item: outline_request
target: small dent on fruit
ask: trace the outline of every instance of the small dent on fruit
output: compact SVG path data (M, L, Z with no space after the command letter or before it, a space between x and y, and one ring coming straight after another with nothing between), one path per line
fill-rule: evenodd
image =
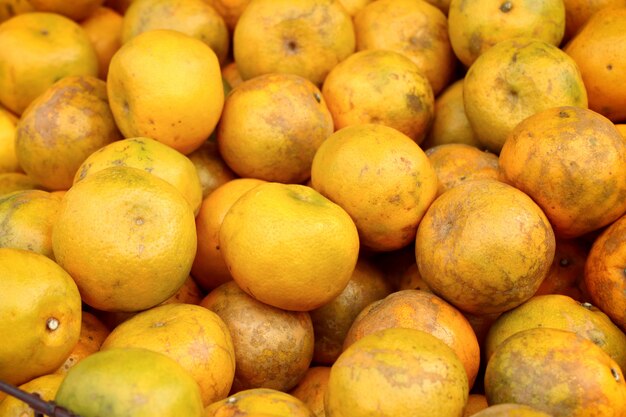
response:
M615 368L611 368L611 372L615 380L618 382L620 381L620 378L619 374Z
M46 29L41 29L39 33L44 36L48 36L49 35L49 31Z
M512 2L508 0L501 4L500 9L503 13L507 13L511 11L513 7L513 6Z
M565 111L559 111L558 117L559 116L561 118L568 118L570 117L568 113Z
M59 320L53 317L49 317L46 322L46 326L49 331L54 331L58 329L60 325L60 324Z
M318 103L321 103L321 96L318 92L314 92L316 93L313 93L313 95L315 99Z
M613 68L612 64L607 64L606 67L607 70L611 71Z
M152 328L160 328L165 326L166 324L164 322L160 321L158 322L156 322L151 325Z
M144 223L144 219L142 217L139 217L135 218L135 224L138 225L143 225Z

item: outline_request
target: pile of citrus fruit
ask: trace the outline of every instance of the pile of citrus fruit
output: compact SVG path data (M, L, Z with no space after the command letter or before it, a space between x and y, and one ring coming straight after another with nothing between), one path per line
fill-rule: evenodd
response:
M0 0L0 379L83 417L159 416L208 417L525 417L626 417L626 0ZM0 417L34 416L28 404L0 392Z

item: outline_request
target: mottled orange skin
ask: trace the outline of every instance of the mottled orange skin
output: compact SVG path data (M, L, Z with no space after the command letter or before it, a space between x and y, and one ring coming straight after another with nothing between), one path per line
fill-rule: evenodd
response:
M626 142L626 124L616 124L615 126L616 128L624 138Z
M223 17L207 1L199 0L134 0L124 15L123 24L121 30L122 43L128 42L132 38L146 31L157 29L168 29L175 30L200 40L207 44L215 53L221 64L226 60L229 50L230 43L229 32Z
M626 214L608 227L595 241L590 252L585 265L585 283L590 296L594 303L612 319L626 333Z
M626 5L616 8L609 8L603 9L594 14L564 48L565 52L572 57L580 69L589 97L589 108L605 116L614 122L626 122L626 86L622 81L626 76L626 32L624 28L626 24Z
M519 37L531 37L548 43L558 47L564 34L565 28L565 8L563 2L558 0L513 0L506 2L499 0L485 0L470 2L459 0L451 0L448 17L450 30L450 41L455 54L466 67L470 67L482 54L501 41Z
M464 79L463 101L466 114L480 145L498 154L508 136L518 123L535 113L558 106L568 106L587 107L587 92L580 72L574 60L560 49L549 43L533 38L516 38L500 42L480 56L468 70Z
M461 417L467 400L469 391L466 374L462 364L456 355L444 342L423 331L406 328L390 328L370 334L359 340L342 353L331 369L325 400L325 408L327 417L357 417L376 416L385 417L406 416Z
M98 77L106 81L110 61L112 57L122 44L121 35L123 16L108 7L100 7L84 20L80 23L92 44L96 53L98 60Z
M320 147L314 158L312 168L312 184L314 188L348 212L357 226L362 245L376 251L389 251L401 248L413 241L418 223L435 197L437 185L436 175L427 157L418 145L407 136L390 127L374 124L349 126L334 133Z
M353 53L355 49L355 37L352 19L337 0L303 0L296 2L289 0L255 0L244 9L234 30L233 39L233 55L242 78L247 80L259 75L271 73L286 73L299 75L320 86L328 73L333 67Z
M224 217L234 202L251 189L266 181L249 178L239 178L229 181L214 190L203 202L196 220L196 231L198 239L198 246L191 273L200 286L207 291L215 288L232 279L231 275L225 262L220 248L219 233Z
M528 118L515 127L508 137L500 155L499 161L502 179L529 195L543 210L554 228L556 235L562 238L573 238L598 229L617 220L626 210L626 143L612 123L601 115L590 110L576 107L556 107L538 113Z
M297 386L290 391L290 394L301 400L309 407L316 417L325 417L324 399L327 388L331 368L329 367L316 366L310 368L300 381Z
M300 76L292 74L265 74L246 81L240 85L227 96L222 115L217 130L217 141L220 154L229 167L240 176L284 183L301 183L309 179L312 160L321 143L333 132L333 119L320 90L310 81Z
M241 391L222 400L214 403L205 408L205 417L262 417L266 416L279 417L315 417L315 415L309 407L299 399L292 395L281 391L265 388L257 388Z
M551 267L546 277L535 294L535 295L558 294L566 295L578 301L588 301L588 295L584 285L584 269L588 251L584 244L579 240L566 239L556 239L556 243L555 256Z
M98 63L96 54L86 33L78 24L67 18L54 13L33 12L18 15L0 24L0 42L3 46L0 50L0 103L16 114L21 114L31 102L57 81L65 77L85 75L96 76L98 72ZM69 4L74 2L63 2Z
M217 314L200 306L181 303L175 303L155 307L140 313L120 324L108 335L101 347L102 351L120 348L142 348L161 353L173 359L197 382L201 392L202 402L206 406L227 396L231 388L235 371L235 351L228 327Z
M536 296L516 308L501 315L491 327L484 348L485 354L488 359L508 337L520 331L539 327L560 329L570 331L590 340L605 351L622 369L626 368L626 336L609 318L605 313L588 303L580 303L567 296L555 294Z
M532 407L520 404L496 404L498 405L493 405L475 414L470 414L467 416L482 417L554 417L549 414Z
M626 412L626 385L620 366L599 347L587 339L569 331L546 328L536 328L517 333L506 340L492 355L487 365L485 377L485 392L489 404L514 403L527 405L548 413L555 417L614 417L623 416Z
M473 146L479 147L480 143L477 139L473 131L466 114L463 99L463 86L464 80L460 79L451 84L436 97L435 104L435 109L433 122L425 140L421 145L425 149L444 144L453 143L462 143Z
M24 191L44 188L34 179L26 174L19 172L12 172L8 173L0 173L0 197L16 191Z
M418 66L403 54L388 50L365 50L353 54L333 68L325 80L322 91L332 115L336 130L355 124L374 123L381 124L397 129L418 143L422 142L434 116L434 96L429 82Z
M81 327L79 340L65 361L54 373L64 375L74 366L84 358L100 350L102 344L110 332L107 326L93 314L89 312L83 311L81 317Z
M28 0L36 11L54 13L62 15L76 21L82 20L88 17L104 3L104 0L75 0L70 2L63 0Z
M121 138L109 106L105 82L91 75L80 77L67 77L56 83L35 99L24 112L17 126L16 137L16 152L20 165L26 173L45 187L52 190L68 190L72 184L75 173L86 158L100 148Z
M577 34L580 30L594 14L602 9L624 7L626 6L626 0L564 0L566 16L566 23L564 41L567 41Z
M368 49L384 49L391 50L404 54L414 62L429 81L435 96L444 89L451 80L455 66L455 60L448 36L448 26L446 17L442 11L426 1L398 0L379 0L370 3L354 16L354 25L356 36L356 47L357 51Z
M434 292L461 310L478 315L502 312L517 306L528 299L535 293L548 271L553 260L555 248L555 238L550 224L540 208L524 193L506 184L493 180L477 180L462 184L441 195L429 208L418 228L415 249L417 262L421 275Z
M477 375L480 362L480 351L477 339L470 325L459 311L437 296L428 292L416 290L403 290L394 293L381 300L372 303L363 309L354 321L345 338L343 346L344 351L357 341L368 335L384 329L393 328L410 328L423 331L436 337L452 349L461 361L465 369L470 387L472 386Z
M224 320L231 334L235 350L236 370L231 393L254 388L268 388L284 391L293 388L306 372L312 359L314 346L314 333L309 313L288 311L267 305L256 300L241 290L234 281L229 281L213 290L202 300L201 305L214 312Z
M37 190L25 190L11 193L0 197L0 247L7 247L28 250L44 255L54 260L51 237L53 228L60 206L60 200L54 197L48 192Z
M202 197L205 198L217 188L227 182L237 177L223 160L217 149L217 144L213 134L203 145L195 151L187 155L196 168L202 188Z
M349 329L357 315L369 304L385 297L392 292L391 286L386 280L381 271L364 259L359 259L351 278L341 294L323 306L310 312L315 336L315 347L313 359L315 363L331 365L341 353L344 340Z
M438 181L438 195L442 194L446 191L462 183L474 180L483 179L499 180L498 156L490 152L482 151L476 147L464 144L446 144L440 145L427 149L425 153L428 157L437 175Z

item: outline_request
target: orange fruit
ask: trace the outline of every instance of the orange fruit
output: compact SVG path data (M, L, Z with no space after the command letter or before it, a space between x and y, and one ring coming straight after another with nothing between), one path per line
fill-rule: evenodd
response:
M219 238L220 229L225 216L230 208L240 197L253 188L266 182L262 180L248 178L240 178L229 181L216 189L203 202L196 220L196 232L198 241L196 254L192 266L191 273L201 287L206 290L213 289L232 279L230 273L222 255Z
M313 412L300 400L292 395L277 390L265 388L256 388L238 392L225 399L209 405L205 410L205 417L263 417L267 416L280 417L314 417Z
M575 333L563 330L547 328L536 328L517 333L507 339L493 354L487 364L485 376L485 392L489 404L514 403L530 406L556 417L577 417L599 415L608 417L624 415L626 408L626 385L620 366L599 347L587 339Z
M535 408L520 404L498 404L489 407L475 414L467 414L476 417L552 417L551 414L548 414Z
M359 340L342 353L331 369L325 400L326 415L336 417L386 416L425 415L436 417L461 416L468 397L468 382L463 366L452 349L435 337L419 330L403 328L392 328L373 333Z
M375 0L337 0L342 5L349 15L353 17L362 9L368 4Z
M565 19L566 9L563 1L553 0L535 0L531 2L521 2L494 0L486 0L469 3L459 0L451 0L448 17L450 41L455 54L465 66L470 67L476 60L481 55L499 42L520 37L531 37L558 47L564 35L566 23Z
M187 155L196 168L197 173L202 187L202 193L203 199L220 186L227 182L236 178L236 176L223 160L219 154L215 137L212 134L211 138L203 143L200 148Z
M551 267L547 275L541 284L535 295L557 294L567 295L578 301L584 301L587 294L583 292L584 278L584 269L588 251L580 241L570 239L566 240L562 239L556 239L555 256Z
M371 303L389 295L392 291L391 285L385 279L383 273L370 262L363 258L360 258L347 285L339 295L324 305L310 312L315 335L315 347L313 359L316 364L332 364L341 353L344 340L354 320L363 309Z
M234 281L229 281L210 292L201 302L202 306L216 313L228 326L234 346L236 365L232 393L253 388L269 388L283 391L287 391L294 387L303 376L309 367L313 354L314 333L310 317L307 312L287 311L259 302L241 290Z
M353 219L358 229L362 245L376 251L388 251L402 248L414 240L417 225L436 195L437 185L436 173L421 148L407 136L390 127L373 124L349 126L334 133L321 145L313 160L312 171L312 185L319 192L342 207Z
M200 147L216 126L223 107L223 90L218 59L214 52L202 41L173 30L153 30L138 35L123 45L111 60L107 84L111 109L118 126L125 137L149 137L168 145L184 154L188 154Z
M351 55L332 69L324 82L322 92L332 115L336 130L355 124L377 123L395 128L418 143L422 142L434 116L434 96L429 82L418 66L403 54L388 50L364 50Z
M337 64L355 51L355 38L352 20L340 3L335 0L303 0L295 2L288 0L252 0L243 11L234 30L233 39L233 50L234 58L241 76L245 80L267 73L286 73L300 75L317 85L321 85L329 71Z
M537 112L558 106L568 106L587 107L587 93L579 70L574 60L554 45L532 38L517 38L501 42L484 53L470 68L465 76L463 95L466 115L479 142L489 150L499 153L508 135L518 123Z
M193 211L181 194L171 185L157 177L139 169L127 167L111 167L96 173L74 185L64 196L52 236L53 250L57 261L74 279L78 285L84 302L97 309L108 311L137 311L149 308L160 303L174 294L188 277L196 249L195 225Z
M455 63L454 55L448 37L448 25L446 17L438 8L425 1L407 0L378 0L370 3L354 16L354 25L356 36L356 49L360 51L366 49L385 49L402 53L412 60L430 83L435 96L450 82L454 71Z
M60 208L60 200L51 195L47 192L38 190L17 191L0 197L0 229L2 233L0 237L0 247L14 248L32 251L46 256L54 260L51 238L53 226Z
M114 142L99 149L86 158L76 172L73 182L77 183L100 171L110 167L119 166L128 166L146 171L164 180L176 188L189 204L196 215L199 211L202 200L202 187L194 164L184 155L172 148L153 139L145 137L137 137Z
M0 51L0 103L16 114L21 114L30 103L54 83L64 77L75 75L97 75L98 69L97 56L84 30L76 23L60 15L52 13L25 13L14 17L0 24L0 44L4 45Z
M162 301L161 305L168 304L180 303L191 304L199 305L205 294L194 280L191 275L185 280L185 281L175 294L163 302Z
M23 173L19 172L12 172L8 173L0 173L0 197L5 195L16 191L20 191L38 189L42 188L34 179L27 175Z
M118 348L143 348L162 353L173 359L182 366L185 370L199 385L204 406L227 397L231 387L235 372L235 353L229 329L219 316L203 307L189 304L176 303L156 307L140 313L117 326L108 336L102 345L102 350Z
M83 416L106 415L110 417L132 416L158 416L167 417L182 416L197 417L204 416L199 385L177 362L163 354L140 348L118 348L95 353L86 358L70 370L61 384L55 398L57 404Z
M290 391L290 394L304 402L311 410L316 417L325 417L324 400L330 374L330 367L317 366L309 368L309 369L300 381L297 386Z
M15 150L15 136L16 126L18 119L7 110L0 108L0 173L13 172L17 172L21 171Z
M396 286L396 291L407 290L420 290L428 292L432 292L432 291L426 282L422 278L416 263L414 263L404 271L401 276L400 276Z
M435 146L425 151L437 175L438 181L438 195L442 194L446 191L456 186L465 182L481 179L488 179L499 180L499 175L498 156L494 154L480 150L474 146L458 143L452 143Z
M102 344L110 332L106 325L97 318L94 314L84 311L81 313L81 327L79 339L77 343L65 361L55 372L57 374L65 375L70 369L86 357L100 350Z
M487 401L485 396L481 394L470 394L466 405L464 410L463 417L468 417L473 416L479 412L479 411L483 410L488 407Z
M540 208L524 193L506 184L493 180L476 180L459 185L444 193L431 205L418 227L415 249L420 274L434 292L461 310L478 315L502 312L520 305L535 293L548 271L553 260L555 249L555 238L550 224Z
M462 79L451 84L436 98L435 103L434 119L425 141L420 145L425 149L439 145L451 143L461 143L473 146L479 147L480 145L473 131L465 112L463 97L463 88L464 80Z
M616 124L615 126L617 129L621 134L624 138L626 141L626 124Z
M121 45L121 33L123 17L115 11L107 7L100 7L80 23L91 42L98 58L98 77L105 80L108 74L109 65L113 55L117 52Z
M57 391L63 379L62 375L51 374L38 377L26 383L19 386L20 389L28 393L37 395L44 401L53 401ZM15 397L10 396L0 401L0 417L34 417L36 412L28 405Z
M585 266L584 281L593 303L611 318L622 330L626 332L626 268L624 263L626 259L626 215L624 215L609 226L594 242L587 259Z
M0 322L0 334L11 335L0 346L0 380L15 385L22 384L34 378L54 371L63 363L79 339L81 315L81 299L76 285L72 279L64 270L51 260L43 255L18 249L0 248L0 274L3 278L3 290L0 294L0 316L4 317Z
M577 34L579 31L594 14L604 8L614 8L626 6L626 0L595 0L591 1L587 0L564 0L566 16L566 23L564 40L568 40Z
M626 75L626 33L623 28L626 23L626 4L622 7L602 9L595 13L565 47L565 52L572 57L580 69L589 97L589 108L605 116L615 122L626 122L626 88L622 81Z
M600 310L588 303L580 303L567 296L553 294L551 295L535 296L516 308L501 315L490 328L485 345L486 358L489 358L502 343L510 336L521 331L533 328L555 328L573 332L590 340L604 350L622 369L626 368L626 335Z
M72 185L75 173L86 158L96 150L121 138L109 107L105 82L92 76L66 77L53 85L33 101L23 114L17 126L15 145L16 153L20 165L26 173L45 187L52 190L66 190Z
M232 277L243 290L260 301L286 310L307 311L320 307L340 294L348 283L356 265L359 248L359 237L354 223L346 211L310 187L292 184L266 183L253 188L236 201L225 215L219 234L220 249Z
M429 292L414 290L404 290L393 293L382 300L373 302L363 309L355 319L346 335L343 346L344 351L356 342L368 335L384 329L393 328L411 328L431 334L451 348L460 360L466 372L469 385L471 388L478 373L480 358L480 349L476 336L467 320L459 311L437 296Z
M250 2L252 0L206 0L206 2L212 6L223 18L228 27L231 32L233 31L241 15Z
M500 155L499 162L502 179L529 195L544 211L558 236L562 238L573 238L598 229L614 221L626 212L626 161L626 143L612 123L608 119L593 111L576 107L556 107L538 113L521 122L509 135Z
M65 16L73 20L78 21L85 19L104 3L104 0L80 0L69 2L62 0L28 0L36 11L49 12Z
M129 7L124 15L122 30L122 42L125 43L139 34L156 29L168 29L177 31L198 39L207 44L213 51L220 62L224 62L228 54L230 41L228 29L222 17L207 1L199 0L134 0Z
M224 83L225 81L231 89L236 87L242 83L243 83L243 80L237 66L236 62L230 62L222 67L221 72Z
M222 116L217 131L217 139L220 155L232 170L240 176L284 183L302 183L310 177L311 164L314 156L321 143L333 132L333 120L320 91L312 82L300 76L291 74L267 74L255 77L242 83L227 96Z
M29 0L0 0L0 23L11 18L18 14L26 13L35 11Z

